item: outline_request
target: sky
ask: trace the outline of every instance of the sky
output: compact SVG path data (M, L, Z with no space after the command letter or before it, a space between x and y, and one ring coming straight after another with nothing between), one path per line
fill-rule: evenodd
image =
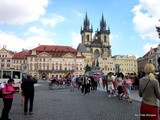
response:
M110 29L110 40L112 55L133 55L137 57L141 57L153 47L153 48L157 47L160 42L155 26L160 26L160 0L0 0L0 48L6 47L5 48L12 51L19 52L23 49L32 49L40 45L59 45L70 46L77 49L79 43L81 43L81 36L80 31L83 26L83 23L86 12L91 23L89 24L93 26L93 36L95 31L100 28L100 21L103 15L107 25Z

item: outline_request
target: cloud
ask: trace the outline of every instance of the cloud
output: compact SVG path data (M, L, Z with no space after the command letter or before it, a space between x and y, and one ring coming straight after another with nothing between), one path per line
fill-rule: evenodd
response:
M143 39L148 38L150 38L154 40L159 41L155 26L156 26L160 25L159 20L158 22L160 11L160 1L158 0L140 0L140 1L139 5L134 6L134 8L130 11L134 13L134 17L132 22L133 22L135 29L135 31L137 31Z
M54 27L55 27L57 23L62 22L66 19L62 16L60 15L55 15L53 14L51 18L44 18L41 20L44 25L48 25Z
M80 13L79 11L72 9L72 10L77 16L82 17L83 17L83 13Z
M7 33L0 31L0 40L1 40L0 44L0 48L2 48L5 44L6 48L7 49L12 51L16 51L18 52L22 50L23 48L26 49L33 49L33 48L38 46L38 44L45 45L53 45L54 43L55 42L51 39L47 37L43 36L35 36L29 37L25 39L19 38L15 35L12 33L7 32L9 33Z
M158 47L158 44L150 44L148 43L143 46L144 53L146 53L152 48L150 47L154 48Z
M5 23L10 24L23 24L37 20L38 20L38 19L41 15L45 14L45 7L47 7L48 3L49 0L0 0L0 23L3 24Z
M47 32L42 28L38 28L35 26L31 26L33 27L30 27L28 31L29 33L33 33L37 35L43 36L47 36Z
M73 32L71 33L72 39L71 37L72 41L72 47L76 49L77 49L77 48L79 44L80 42L81 44L81 35L79 33Z
M26 43L25 47L27 44L27 49L32 49L36 47L40 44L41 45L54 45L54 41L51 39L47 37L37 36L34 36L27 38L24 42L25 45Z

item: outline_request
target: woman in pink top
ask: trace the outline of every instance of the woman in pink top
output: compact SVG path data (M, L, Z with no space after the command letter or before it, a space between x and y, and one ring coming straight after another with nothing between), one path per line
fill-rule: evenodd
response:
M4 107L2 111L1 118L1 120L10 120L9 117L9 112L11 108L13 99L13 95L15 91L12 85L14 82L14 80L13 79L9 79L7 84L5 84L3 90L2 88L3 99Z

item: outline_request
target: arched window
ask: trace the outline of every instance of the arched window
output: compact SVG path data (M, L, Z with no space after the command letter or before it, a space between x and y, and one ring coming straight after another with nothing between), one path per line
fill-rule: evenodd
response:
M108 41L107 40L106 36L104 36L104 42Z
M89 35L87 35L87 41L89 41Z

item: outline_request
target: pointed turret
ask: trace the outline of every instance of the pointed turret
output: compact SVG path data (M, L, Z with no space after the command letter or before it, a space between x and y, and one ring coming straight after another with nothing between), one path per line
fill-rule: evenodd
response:
M102 13L102 18L100 22L100 31L102 32L106 32L106 20L105 22L104 17Z
M90 22L88 17L87 12L86 13L83 24L83 29L81 29L81 34L84 32L93 32L93 28L92 25L90 29Z
M85 16L84 23L84 30L89 30L90 24L90 22L87 15L87 11Z
M110 34L110 27L108 27L108 34Z

